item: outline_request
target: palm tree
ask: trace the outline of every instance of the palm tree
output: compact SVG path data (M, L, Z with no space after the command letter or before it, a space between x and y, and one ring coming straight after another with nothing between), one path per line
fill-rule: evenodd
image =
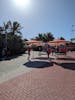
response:
M0 25L0 37L1 43L4 45L1 47L6 48L7 51L7 32L9 27L8 22L6 23L4 23L2 28Z
M35 39L41 41L46 42L50 41L54 39L53 35L49 32L43 34L42 33L40 34L39 32L38 36L35 37Z
M50 32L48 32L47 35L48 41L50 41L54 40L53 34Z
M43 41L43 34L41 33L39 33L38 36L35 37L35 39L39 41Z
M70 38L71 42L75 41L75 38L71 38L71 40Z
M61 40L65 40L65 38L63 37L58 38Z
M3 31L1 26L0 28L0 48L1 50L3 46L2 43L3 45L3 40L2 33Z
M10 20L8 23L10 33L9 31L9 33L8 40L11 42L12 46L11 46L10 45L9 43L9 47L11 47L11 49L12 53L14 54L19 47L21 47L20 44L23 44L18 41L19 37L21 40L21 34L22 34L20 30L22 29L21 25L16 21L13 22L13 24ZM11 39L10 40L10 38L11 38ZM18 47L18 45L19 45L19 46Z
M8 22L3 24L3 27L0 27L0 47L3 48L7 48L5 49L11 52L11 54L15 54L16 51L17 53L21 51L23 48L23 43L20 30L22 29L21 25L16 21L12 23L13 22L9 21ZM3 42L3 46L2 44Z
M3 32L3 27L0 26L0 34L4 33Z
M13 35L17 34L21 35L21 31L20 31L22 28L20 24L21 23L19 23L16 21L13 22L13 23L10 21L8 21L8 25L11 33Z

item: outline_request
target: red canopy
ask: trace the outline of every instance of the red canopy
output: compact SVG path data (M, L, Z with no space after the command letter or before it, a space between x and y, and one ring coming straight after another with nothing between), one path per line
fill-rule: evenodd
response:
M40 41L34 40L28 40L30 41L27 41L25 42L30 44L31 43L40 43Z
M53 40L55 41L50 41L50 43L66 43L70 41L65 40Z
M49 44L52 45L56 45L54 46L67 43L70 41L64 40L53 40L55 41L50 41Z

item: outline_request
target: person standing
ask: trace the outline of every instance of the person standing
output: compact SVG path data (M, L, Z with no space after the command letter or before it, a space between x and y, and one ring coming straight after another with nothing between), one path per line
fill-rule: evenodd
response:
M52 50L50 49L52 48L47 48L47 52L48 58L49 60L49 56Z
M30 61L30 56L31 52L30 54L31 50L31 47L28 47L28 61Z

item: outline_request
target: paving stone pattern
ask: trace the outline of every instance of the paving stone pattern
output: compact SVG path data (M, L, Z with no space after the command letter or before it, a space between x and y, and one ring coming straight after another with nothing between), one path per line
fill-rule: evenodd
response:
M57 62L58 63L58 60L56 60L56 62L52 66L43 68L36 68L30 72L26 73L12 79L1 84L0 85L0 100L75 100L75 70L73 70L61 67L60 65L61 64L56 64ZM60 61L59 62L59 63L63 62L62 63L66 61ZM75 54L74 52L73 56ZM68 62L69 64L69 61Z

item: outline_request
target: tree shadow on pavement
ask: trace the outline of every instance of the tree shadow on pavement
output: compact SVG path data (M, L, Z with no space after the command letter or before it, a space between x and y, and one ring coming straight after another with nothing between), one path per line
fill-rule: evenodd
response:
M37 58L32 58L35 59L44 60L48 60L48 58L49 57L35 57ZM50 57L49 59L52 60L55 58Z
M41 61L30 61L24 64L24 65L30 68L39 68L52 67L53 66L53 62Z
M64 69L75 70L75 63L60 63L54 62L55 64L60 66L64 68Z
M18 58L19 57L23 55L21 54L17 54L19 55L8 56L10 57L4 57L0 59L0 61L6 61Z
M75 63L61 63L61 65L60 63L61 67L72 70L75 70Z
M59 60L66 60L75 61L75 58L68 58L64 57L62 58L56 58Z

